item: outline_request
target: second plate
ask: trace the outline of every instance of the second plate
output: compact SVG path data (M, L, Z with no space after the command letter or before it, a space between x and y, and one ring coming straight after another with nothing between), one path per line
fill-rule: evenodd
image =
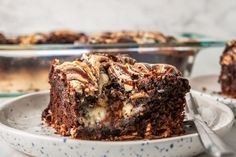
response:
M234 111L234 112L236 116L236 99L227 97L219 94L219 93L221 90L220 83L219 85L218 78L219 76L216 74L212 74L210 75L205 75L194 77L189 80L190 82L191 88L196 91L200 93L202 93L203 96L211 98L226 104Z

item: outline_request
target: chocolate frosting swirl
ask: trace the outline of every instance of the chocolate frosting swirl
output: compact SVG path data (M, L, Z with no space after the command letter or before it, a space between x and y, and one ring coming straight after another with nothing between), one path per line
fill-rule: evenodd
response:
M170 75L181 76L181 74L174 66L163 64L155 64L153 65L145 63L135 63L135 60L126 56L120 56L122 55L115 56L107 54L84 54L80 61L69 62L65 62L61 64L59 63L54 64L56 70L60 70L64 72L68 81L73 81L73 86L75 81L80 84L80 87L91 89L87 91L97 92L101 94L101 89L107 84L109 83L109 80L114 79L122 86L125 87L129 86L129 89L133 89L133 84L139 79L146 77L151 76L155 74L155 76L162 75Z

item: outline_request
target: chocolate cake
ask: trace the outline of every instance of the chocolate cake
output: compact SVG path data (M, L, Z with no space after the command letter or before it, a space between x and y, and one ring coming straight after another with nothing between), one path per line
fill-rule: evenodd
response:
M37 33L29 35L23 36L19 36L18 39L18 43L21 44L67 44L82 43L86 43L88 39L87 35L84 34L84 33L69 31L52 31L54 32L46 33Z
M150 43L159 43L178 42L182 42L195 41L191 39L177 39L172 36L165 35L160 32L142 31L130 31L108 32L104 32L98 33L86 34L82 32L79 32L67 30L57 30L59 31L54 31L47 33L36 33L24 35L16 36L13 38L7 38L2 34L0 34L0 44L55 44L79 44L83 43L90 44L104 44L127 43L135 43L139 44Z
M3 44L15 44L18 42L13 38L7 38L4 34L0 33L0 45Z
M190 89L188 80L182 77L180 72L174 67L169 65L159 64L153 65L138 63L133 59L125 55L91 54L84 54L81 59L71 62L60 63L59 59L52 62L49 78L49 82L51 86L50 93L50 102L48 106L42 114L42 119L48 124L54 128L58 134L65 136L70 136L74 138L90 140L118 140L151 139L169 137L175 135L180 135L184 133L183 127L185 100L185 95Z
M0 33L0 44L7 44L7 40L5 36L4 35Z
M141 44L146 43L159 43L159 42L163 43L175 41L177 40L175 38L170 36L166 36L163 34L159 32L138 31L134 32L130 31L123 31L121 32L107 32L91 35L89 38L89 43L104 44L124 43L137 43Z
M84 33L79 32L65 31L56 31L49 33L47 37L47 43L51 44L56 43L64 44L68 43L72 43L72 44L77 42L78 43L87 43L88 38L86 34Z
M234 98L236 98L236 40L230 41L232 42L227 43L225 50L224 50L222 55L220 58L221 72L219 77L219 81L221 85L221 93L224 95Z

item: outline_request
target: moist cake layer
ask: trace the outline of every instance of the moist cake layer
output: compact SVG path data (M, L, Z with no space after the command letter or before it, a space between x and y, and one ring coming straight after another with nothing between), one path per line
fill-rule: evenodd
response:
M42 117L47 123L56 129L57 133L74 138L96 140L124 140L148 138L149 139L167 137L174 135L179 135L184 133L183 126L185 99L185 94L189 91L190 87L188 81L182 77L180 72L174 66L160 64L152 65L142 63L138 63L133 59L124 55L115 56L106 54L85 54L80 60L69 62L60 63L58 59L53 61L49 77L51 87L50 94L50 102L48 107L43 113Z

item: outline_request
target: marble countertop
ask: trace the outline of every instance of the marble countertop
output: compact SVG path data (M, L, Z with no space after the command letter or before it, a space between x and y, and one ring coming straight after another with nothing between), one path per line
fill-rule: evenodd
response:
M187 32L194 32L204 34L218 38L226 38L230 39L236 36L235 22L236 20L236 0L230 0L225 1L219 0L203 0L199 1L191 0L148 0L118 0L120 1L102 0L97 1L91 0L70 0L69 2L66 0L27 0L0 0L0 32L12 34L30 33L40 31L46 31L54 29L68 28L77 30L86 31L122 30L158 30L166 33Z
M205 74L214 74L219 73L220 68L218 63L220 54L221 54L222 50L222 49L217 48L215 49L208 49L201 52L197 57L193 70L192 77L197 76ZM0 156L3 157L10 157L8 156L15 157L27 157L27 155L25 155L11 148L6 144L0 140L0 149L1 147ZM224 137L224 140L236 150L236 123L230 133L226 134L228 135ZM2 98L0 99L1 103L10 99L11 98ZM197 156L199 157L207 157L206 153L201 155ZM211 58L211 60L207 60L206 58Z

